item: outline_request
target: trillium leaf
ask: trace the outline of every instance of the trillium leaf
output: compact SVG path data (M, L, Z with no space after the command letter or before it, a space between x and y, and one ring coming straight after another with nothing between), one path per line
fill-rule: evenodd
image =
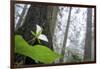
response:
M41 31L42 34L42 28L38 25L36 25L36 34L39 34L37 33Z
M19 35L15 35L15 49L16 49L16 46L29 46L28 43L24 40L23 37ZM15 51L16 51L16 50Z
M54 52L47 47L42 45L36 45L33 47L34 53L34 57L36 60L46 64L51 63L52 63L58 58L60 58L60 55Z
M38 39L40 39L44 41L48 42L48 39L44 34L40 34L38 37Z
M36 34L32 31L30 32L33 34L31 35L36 36Z
M52 50L45 46L41 45L37 45L31 46L28 44L27 43L21 36L17 35L15 37L15 52L19 54L27 56L33 59L34 60L38 61L45 64L49 64L52 63L57 59L61 57L60 55L52 51Z

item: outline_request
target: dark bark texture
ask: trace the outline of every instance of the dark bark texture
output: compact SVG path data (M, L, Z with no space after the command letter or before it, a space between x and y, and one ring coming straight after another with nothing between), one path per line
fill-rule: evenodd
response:
M91 61L92 55L92 8L88 8L87 11L87 22L86 27L87 25L86 33L85 46L84 60L85 61Z

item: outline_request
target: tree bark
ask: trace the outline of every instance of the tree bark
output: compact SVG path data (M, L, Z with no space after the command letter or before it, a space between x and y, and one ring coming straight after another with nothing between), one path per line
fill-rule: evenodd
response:
M50 6L49 5L48 14L48 19L50 30L52 37L54 33L55 24L56 24L58 9L59 10L57 6L52 6L54 7ZM51 12L51 13L50 14L50 12Z
M91 57L92 53L92 8L88 8L87 11L87 20L86 29L86 33L85 44L85 48L84 57L84 61L91 61L92 55Z

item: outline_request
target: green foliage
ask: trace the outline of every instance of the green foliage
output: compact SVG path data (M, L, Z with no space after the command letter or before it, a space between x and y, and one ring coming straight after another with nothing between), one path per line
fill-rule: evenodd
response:
M78 62L82 61L82 59L79 55L75 54L72 55L73 59L74 60Z
M36 34L32 31L30 32L33 34L31 35L36 36Z
M82 56L73 49L67 47L67 49L65 49L69 52L67 53L71 56L68 56L69 61L72 62L81 62L82 60Z
M27 56L35 60L45 64L53 63L56 59L62 57L60 55L54 52L47 47L42 45L36 45L32 46L27 43L20 35L15 35L15 53L16 53Z
M37 33L33 33L35 32L31 31L32 35L34 36L34 40L37 40L39 44L41 44L40 39L39 41L38 36L43 32L41 31Z

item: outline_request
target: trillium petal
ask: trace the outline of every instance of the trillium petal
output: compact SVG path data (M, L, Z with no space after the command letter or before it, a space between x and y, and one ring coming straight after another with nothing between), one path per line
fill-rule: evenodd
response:
M42 33L42 28L38 25L36 25L36 33L37 35L39 31L40 32L41 31Z
M40 34L38 37L38 39L40 39L44 41L48 42L48 41L47 37L43 34Z

